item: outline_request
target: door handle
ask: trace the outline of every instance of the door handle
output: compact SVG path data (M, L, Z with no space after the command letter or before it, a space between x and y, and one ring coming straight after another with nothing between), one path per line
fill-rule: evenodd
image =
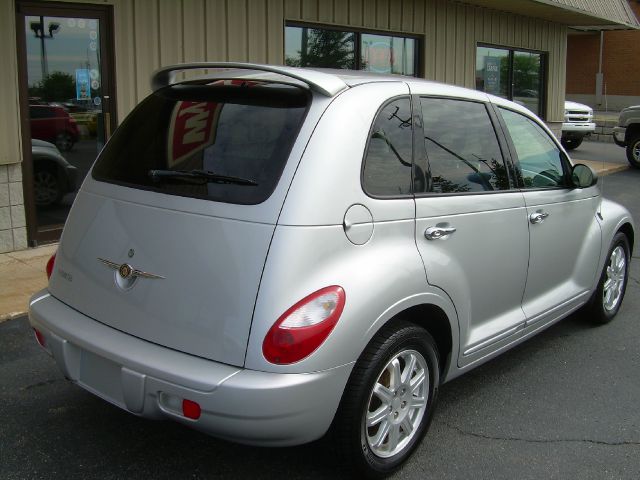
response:
M435 240L446 239L457 230L453 227L432 227L427 228L424 233L425 238L428 240Z
M549 213L545 212L537 212L530 214L529 219L529 220L531 224L538 224L543 222L549 215Z

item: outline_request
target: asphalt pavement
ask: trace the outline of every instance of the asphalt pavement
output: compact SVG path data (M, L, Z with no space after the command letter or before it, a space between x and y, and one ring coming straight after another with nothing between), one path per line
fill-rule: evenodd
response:
M570 156L577 164L580 160L597 161L604 161L608 163L619 163L629 165L626 156L625 149L612 143L604 143L585 139L579 147L574 150L568 152Z
M625 299L617 318L606 326L595 326L579 315L571 316L502 356L441 387L439 404L429 433L410 461L393 479L598 479L639 479L640 472L640 245L636 245ZM24 317L0 323L0 479L112 479L131 478L182 479L340 478L340 472L326 440L295 448L270 449L241 446L218 440L170 422L149 421L128 414L66 381L51 359L37 346ZM640 170L628 170L605 177L606 196L623 203L640 220Z

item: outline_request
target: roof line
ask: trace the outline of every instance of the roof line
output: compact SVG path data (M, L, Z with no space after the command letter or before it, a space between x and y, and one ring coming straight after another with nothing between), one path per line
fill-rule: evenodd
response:
M623 25L628 27L631 29L636 29L640 28L640 23L626 0L613 0L617 2L618 6L622 8L626 14L626 19L619 17L617 18L602 12L598 12L584 8L577 7L572 4L568 4L562 1L554 0L532 0L538 3L571 11L592 17L597 18L611 22L617 25ZM571 26L572 29L577 27Z

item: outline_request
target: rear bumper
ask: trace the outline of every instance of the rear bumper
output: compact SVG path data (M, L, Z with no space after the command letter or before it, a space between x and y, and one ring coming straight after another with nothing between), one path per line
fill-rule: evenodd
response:
M303 374L282 374L253 371L222 364L173 350L136 338L95 321L62 303L43 290L32 297L29 310L29 322L44 335L47 351L51 354L66 377L83 388L132 413L146 418L169 418L215 436L240 443L269 446L285 446L306 443L321 437L328 429L334 416L352 367L348 365L325 371ZM202 411L200 418L194 421L185 417L168 400L178 398L198 402Z

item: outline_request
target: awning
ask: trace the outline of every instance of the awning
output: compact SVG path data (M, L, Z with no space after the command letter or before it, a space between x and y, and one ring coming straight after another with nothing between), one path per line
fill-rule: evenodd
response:
M640 23L636 17L627 0L462 0L465 3L525 16L534 17L565 25L582 30L638 29L640 29Z

